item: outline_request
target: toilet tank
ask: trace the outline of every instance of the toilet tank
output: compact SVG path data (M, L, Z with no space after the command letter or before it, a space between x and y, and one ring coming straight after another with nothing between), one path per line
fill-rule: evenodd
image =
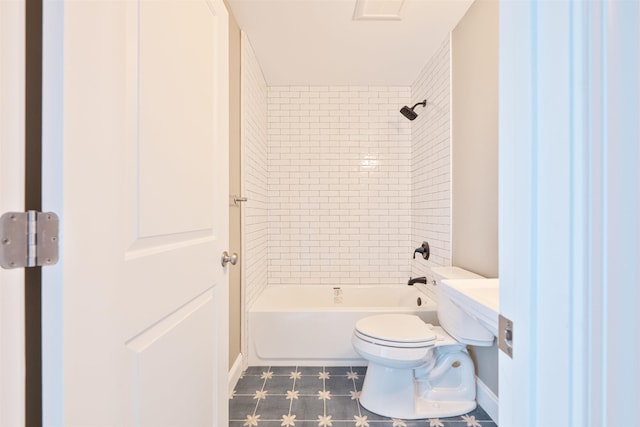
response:
M436 283L437 309L438 320L441 326L453 337L459 342L471 345L480 346L492 346L494 339L494 335L477 320L468 314L452 301L445 293L441 291L439 284L444 280L469 279L478 279L484 277L458 267L432 267L431 272Z

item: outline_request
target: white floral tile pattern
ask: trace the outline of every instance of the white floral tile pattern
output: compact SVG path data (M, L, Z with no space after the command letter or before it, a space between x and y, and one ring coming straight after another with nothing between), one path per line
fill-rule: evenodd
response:
M419 420L406 420L383 417L368 411L360 405L359 398L366 370L364 367L250 367L241 377L235 389L230 395L229 406L230 418L229 427L383 427L498 427L480 406L469 414L456 417Z

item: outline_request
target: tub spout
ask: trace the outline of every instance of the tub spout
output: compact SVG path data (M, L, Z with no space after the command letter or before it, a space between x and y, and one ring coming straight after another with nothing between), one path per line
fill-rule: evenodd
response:
M427 281L426 277L419 277L415 278L410 278L408 281L407 285L412 286L416 283L426 284L427 282Z

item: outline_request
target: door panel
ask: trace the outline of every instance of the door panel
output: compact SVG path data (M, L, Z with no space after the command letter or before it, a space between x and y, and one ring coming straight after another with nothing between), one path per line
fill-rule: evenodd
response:
M45 272L44 282L47 288L44 375L45 425L227 425L228 271L220 265L220 253L228 248L228 162L227 14L221 0L164 0L115 2L92 1L53 3L45 14L45 27L57 24L62 38L61 48L50 44L48 54L61 57L62 66L49 71L59 74L63 89L58 96L49 86L44 115L55 121L61 108L63 133L47 135L44 166L48 188L43 204L58 206L62 231L61 264ZM64 172L56 174L60 164L55 159L62 159Z
M212 291L207 291L155 327L138 337L127 346L136 352L135 360L139 370L138 397L141 403L140 414L141 424L151 426L174 426L179 425L192 426L211 425L213 408L211 404L213 396L211 387L213 353L213 349L208 340L202 338L203 334L213 335L214 320L213 315L214 305ZM178 366L188 367L196 381L182 370L174 368Z
M139 221L139 237L150 237L195 231L200 231L209 234L212 227L212 207L210 203L203 203L203 195L213 194L212 163L214 130L213 125L213 94L214 57L203 53L214 51L214 16L205 1L193 2L162 2L144 2L140 3L139 102ZM197 154L185 149L189 144L202 144Z

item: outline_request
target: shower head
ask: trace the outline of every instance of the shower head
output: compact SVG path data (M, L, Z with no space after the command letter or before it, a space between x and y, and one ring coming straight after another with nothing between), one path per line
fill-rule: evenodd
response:
M407 106L402 107L400 111L406 118L412 121L417 117L417 113L414 112L414 109L419 105L423 105L421 106L426 107L426 105L427 101L426 100L417 103L410 108Z

